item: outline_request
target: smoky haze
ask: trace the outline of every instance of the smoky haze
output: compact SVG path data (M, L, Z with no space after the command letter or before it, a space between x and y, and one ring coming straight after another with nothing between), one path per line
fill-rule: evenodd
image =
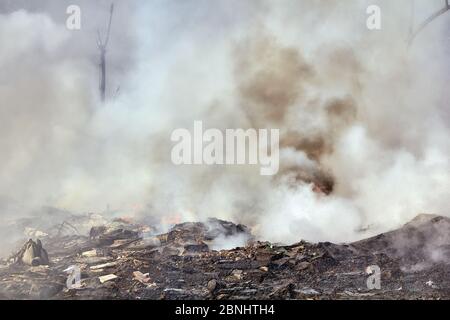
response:
M371 234L397 227L423 211L448 216L450 166L448 64L450 17L444 16L434 22L408 47L411 23L417 24L442 6L442 1L415 1L415 10L411 9L410 1L285 1L190 0L186 1L117 1L108 51L108 100L103 106L99 101L97 29L105 30L110 1L3 1L0 5L0 64L2 71L0 78L0 205L2 222L26 215L37 208L49 206L76 212L104 212L108 206L121 214L160 219L175 217L181 221L218 217L249 225L261 239L288 243L303 239L315 241L349 241L368 235L358 231L367 228ZM275 178L261 177L257 167L175 167L170 160L170 133L177 128L191 128L195 120L202 120L206 126L217 128L280 128L280 173ZM65 28L66 10L68 4L78 4L82 11L82 30L70 31ZM366 28L366 7L377 3L382 9L382 30L372 32ZM315 192L313 182L330 191L329 195Z

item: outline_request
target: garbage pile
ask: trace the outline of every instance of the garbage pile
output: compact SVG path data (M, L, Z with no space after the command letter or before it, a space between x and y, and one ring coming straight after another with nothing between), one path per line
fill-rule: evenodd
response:
M39 239L35 242L31 239L29 239L22 248L19 252L12 257L13 263L17 264L21 264L31 266L48 265L49 261L47 251L42 247L42 243Z
M310 243L303 241L288 246L256 241L247 227L216 219L211 219L202 223L184 223L173 226L167 233L155 234L156 229L151 226L119 219L99 225L93 225L86 234L78 234L76 221L70 220L72 232L42 232L49 235L42 240L30 240L12 256L0 263L0 299L7 299L251 299L450 299L450 240L450 218L422 215L400 229L352 244ZM367 283L370 277L379 276L368 272L371 266L379 267L380 287L375 288ZM219 249L228 239L232 244L237 238L245 242L235 248ZM80 219L84 225L87 219ZM106 219L95 219L102 222Z

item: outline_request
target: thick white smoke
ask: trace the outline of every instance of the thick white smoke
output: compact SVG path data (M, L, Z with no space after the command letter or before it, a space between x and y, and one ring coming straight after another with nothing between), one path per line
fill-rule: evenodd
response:
M410 1L213 1L187 1L139 2L127 24L113 26L133 31L135 39L130 67L122 78L120 94L103 106L97 102L96 61L91 49L68 55L75 36L47 15L22 11L0 15L0 40L8 45L0 51L0 95L2 99L0 149L4 155L0 160L0 196L30 208L49 205L76 211L104 211L107 205L123 213L188 220L216 217L247 224L263 239L284 242L307 240L349 241L367 235L357 230L368 227L374 233L397 227L421 212L449 215L448 202L450 186L448 89L449 17L444 16L428 27L409 48L408 41L411 18ZM194 120L203 120L206 126L220 128L281 128L281 172L276 178L262 177L256 167L175 167L170 160L170 134L176 127L192 128ZM382 8L382 31L371 31L366 28L366 7L376 3ZM415 23L441 7L441 1L416 1ZM333 189L329 195L315 192L313 182ZM111 42L117 41L112 31Z

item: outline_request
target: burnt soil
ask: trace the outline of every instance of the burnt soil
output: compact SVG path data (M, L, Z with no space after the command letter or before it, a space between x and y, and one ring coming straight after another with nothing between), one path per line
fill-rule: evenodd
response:
M77 223L86 222L90 217L72 217L64 224L45 231L47 235L41 239L50 259L50 265L25 266L16 255L0 263L0 299L247 299L450 299L450 219L431 215L420 215L402 228L354 243L344 244L299 242L288 246L255 241L245 226L214 219L204 223L186 223L175 225L166 233L158 234L151 226L119 220L104 223L90 228L89 232L80 232ZM215 240L219 237L225 238L242 236L249 240L246 246L228 250L212 250ZM367 267L377 265L381 272L381 289L369 289ZM66 284L69 274L66 270L70 265L81 269L81 283L79 287L68 289ZM113 275L109 281L100 282L104 275Z

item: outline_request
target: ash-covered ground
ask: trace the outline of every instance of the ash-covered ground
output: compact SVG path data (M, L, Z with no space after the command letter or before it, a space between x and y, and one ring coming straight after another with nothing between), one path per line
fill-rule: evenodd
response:
M66 213L65 221L44 229L37 219L26 219L15 222L9 229L24 228L33 239L0 264L0 298L5 299L226 299L450 299L450 218L432 215L420 215L402 228L354 243L344 244L299 242L292 245L284 245L256 241L247 227L212 218L204 223L184 223L175 225L166 233L158 233L151 224L139 223L124 219L107 220L98 214L78 216ZM380 290L368 285L368 266L378 266L380 270ZM247 244L230 250L219 250L225 245L239 242Z

